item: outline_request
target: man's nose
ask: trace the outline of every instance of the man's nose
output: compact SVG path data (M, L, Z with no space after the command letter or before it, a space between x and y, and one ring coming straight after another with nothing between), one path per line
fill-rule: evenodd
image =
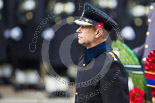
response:
M81 31L81 26L75 31L78 33Z

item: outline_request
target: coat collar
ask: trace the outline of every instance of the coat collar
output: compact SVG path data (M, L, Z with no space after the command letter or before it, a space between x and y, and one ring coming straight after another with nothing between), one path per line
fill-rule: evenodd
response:
M103 42L91 48L87 49L85 47L84 52L84 63L88 63L89 62L94 58L95 58L101 54L102 53L108 50L112 50L111 46L107 44L109 43L105 42L107 41Z

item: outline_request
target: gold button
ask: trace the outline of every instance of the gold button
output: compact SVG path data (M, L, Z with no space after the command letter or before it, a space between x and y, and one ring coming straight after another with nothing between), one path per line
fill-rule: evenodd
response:
M148 47L147 43L145 46L145 49L149 48Z
M76 92L75 94L77 97L78 93L78 92Z
M142 60L143 61L145 62L146 60L145 56Z
M154 10L152 9L154 8L151 4L150 9L150 10Z
M83 67L87 66L85 65L87 64L83 64Z
M151 21L151 19L148 19L149 24Z
M149 36L151 34L148 32L146 32L146 35Z

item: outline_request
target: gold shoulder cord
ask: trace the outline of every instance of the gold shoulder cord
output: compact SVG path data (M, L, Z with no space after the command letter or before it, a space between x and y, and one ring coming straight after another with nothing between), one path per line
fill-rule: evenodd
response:
M109 54L113 57L116 62L117 60L117 59L115 55L113 54L115 53L109 52Z

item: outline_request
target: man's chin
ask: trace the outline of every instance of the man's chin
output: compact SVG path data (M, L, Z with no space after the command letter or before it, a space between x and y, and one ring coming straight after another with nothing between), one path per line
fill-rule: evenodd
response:
M78 41L78 42L81 46L83 43L79 40Z

